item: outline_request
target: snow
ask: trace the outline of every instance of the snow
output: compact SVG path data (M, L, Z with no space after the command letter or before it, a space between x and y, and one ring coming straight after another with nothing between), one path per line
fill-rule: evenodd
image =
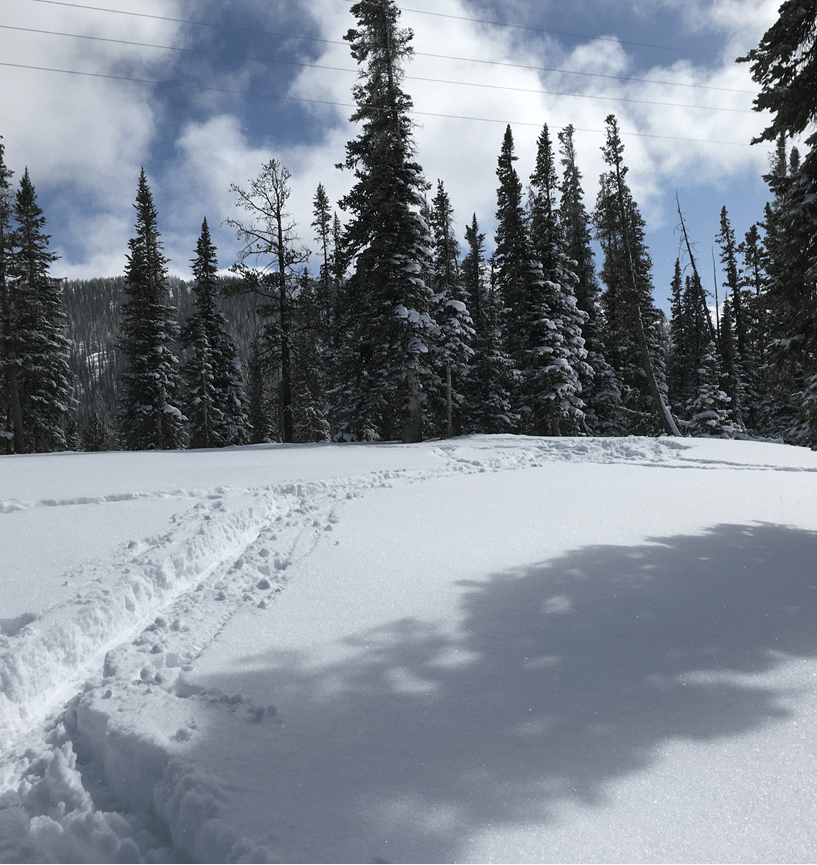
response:
M271 445L208 451L11 456L0 460L0 862L171 861L376 861L524 862L815 861L817 807L817 508L817 453L777 444L713 439L563 439L477 436L419 444Z

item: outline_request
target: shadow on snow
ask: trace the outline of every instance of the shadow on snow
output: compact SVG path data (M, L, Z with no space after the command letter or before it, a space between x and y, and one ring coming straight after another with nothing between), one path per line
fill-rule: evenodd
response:
M547 561L462 584L462 629L455 637L424 621L403 620L353 638L349 660L318 667L291 653L244 659L255 670L230 674L228 687L262 695L284 707L281 729L269 735L268 751L259 757L259 771L280 773L280 799L328 844L310 849L319 858L344 858L342 842L332 852L331 839L375 836L373 855L425 861L452 861L462 854L461 845L481 826L553 820L552 807L570 798L591 806L604 804L606 783L653 764L659 744L673 736L705 741L749 731L787 716L779 691L731 674L768 673L788 657L816 656L817 533L764 524L716 526L703 535L655 538L640 546L590 546ZM270 828L275 831L275 803L270 801Z

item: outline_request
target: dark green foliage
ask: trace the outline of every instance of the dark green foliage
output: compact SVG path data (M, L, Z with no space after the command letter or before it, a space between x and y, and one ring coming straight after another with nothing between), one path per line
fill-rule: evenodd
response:
M178 332L174 308L170 305L166 266L167 260L163 255L152 196L143 169L140 174L136 202L136 236L131 239L125 275L125 292L128 298L122 309L120 344L125 363L120 379L119 406L119 422L124 445L129 450L169 449L184 447L185 441L185 419L179 405L178 390L178 359L174 353Z
M249 441L248 424L244 402L242 370L235 344L229 333L225 317L218 307L218 284L216 251L205 219L203 223L192 266L195 279L192 289L195 300L195 313L187 321L181 333L181 344L190 351L184 367L184 409L190 425L189 446L203 448L243 445Z
M392 0L363 0L351 7L358 25L346 35L353 57L362 68L353 92L357 108L352 118L362 131L347 145L345 167L354 172L355 184L340 206L351 216L344 237L344 257L353 271L339 292L336 331L343 339L338 341L334 414L339 434L342 438L420 440L422 436L422 386L432 375L428 359L436 328L430 314L431 291L422 277L428 270L429 228L421 213L426 183L416 159L409 115L411 100L401 87L403 63L411 56L411 30L398 28L399 11Z
M474 331L472 346L474 352L467 380L467 397L463 410L463 432L506 433L514 429L519 419L512 409L511 394L513 383L513 364L504 349L504 340L501 327L501 306L494 284L492 266L490 275L486 275L486 266L484 260L484 235L479 230L477 219L475 214L466 229L465 236L468 249L462 263L462 280L473 319Z
M66 320L60 283L49 275L49 269L56 257L49 249L49 236L44 233L45 220L27 169L24 173L12 204L8 182L10 173L3 163L0 144L0 289L1 332L0 355L3 383L0 389L3 399L3 438L7 452L43 452L67 449L70 444L67 437L68 423L74 409L73 382L68 362L70 346L65 334Z
M652 295L651 260L644 241L645 224L626 182L627 167L622 163L623 146L615 117L607 117L607 140L602 150L609 169L601 178L594 219L596 231L604 256L600 278L606 287L602 300L606 321L607 358L613 367L621 389L623 406L628 410L630 420L629 431L642 434L655 433L667 429L666 398L665 364L663 334L664 318L654 304Z
M539 136L535 171L531 177L529 232L531 253L536 271L527 286L522 322L521 364L523 405L522 431L537 435L576 435L585 431L584 403L581 397L580 376L589 377L592 372L585 362L586 352L581 332L586 316L577 306L574 290L577 280L573 263L565 253L566 241L557 204L557 182L554 156L547 125Z
M466 380L473 353L472 343L474 335L473 322L468 307L468 297L463 282L459 261L459 247L454 233L453 210L442 181L438 181L437 192L432 202L430 217L433 240L433 251L429 281L432 291L431 312L437 326L436 338L431 350L431 362L434 375L426 390L427 424L433 434L451 436L462 431L462 406L465 398Z
M585 315L580 329L586 353L586 366L579 368L579 378L584 406L586 428L591 435L621 435L627 429L627 423L621 408L621 392L613 370L607 360L604 342L604 325L600 302L600 290L596 274L591 239L590 218L584 205L580 171L577 165L572 126L568 126L558 134L563 172L561 187L560 215L566 254L575 280L573 288L578 309Z

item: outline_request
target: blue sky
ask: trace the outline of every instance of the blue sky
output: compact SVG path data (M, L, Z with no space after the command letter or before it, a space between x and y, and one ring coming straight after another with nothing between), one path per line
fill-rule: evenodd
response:
M28 165L59 260L53 273L73 278L121 274L133 225L133 204L140 165L147 170L171 271L186 277L203 216L208 218L224 269L235 261L239 243L222 221L236 214L231 184L245 185L273 157L291 171L291 209L304 245L314 247L311 201L320 182L334 203L347 191L351 177L335 168L355 130L349 120L356 71L343 35L354 23L350 0L139 0L82 0L60 3L37 0L4 0L0 12L0 60L0 85L0 111L7 163L18 179ZM765 123L751 108L755 88L746 66L733 60L753 47L776 17L779 0L586 0L530 3L525 0L405 0L401 23L414 31L415 58L406 70L405 87L415 100L418 158L430 183L443 180L451 198L460 235L474 212L490 239L496 206L496 163L506 122L513 128L523 182L533 170L536 138L545 122L552 132L573 123L588 206L592 208L597 190L605 116L615 113L623 130L630 184L647 222L658 304L665 307L679 242L675 196L679 196L703 275L712 273L711 250L724 204L739 238L761 215L769 193L762 179L770 147L747 145Z

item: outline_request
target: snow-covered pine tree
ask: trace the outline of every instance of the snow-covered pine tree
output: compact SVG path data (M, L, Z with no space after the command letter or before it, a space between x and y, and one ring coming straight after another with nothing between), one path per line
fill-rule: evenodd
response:
M693 362L689 356L689 347L687 335L687 323L683 303L683 276L680 263L680 259L676 259L673 278L670 284L671 291L670 300L670 343L667 364L667 377L668 389L672 407L676 414L683 414L687 402L693 395L687 390L692 379Z
M13 211L16 227L13 237L13 250L9 265L12 279L8 285L12 310L11 356L17 368L18 391L23 424L24 446L25 451L43 452L66 449L68 445L66 437L67 423L74 407L73 380L69 365L70 345L65 334L66 321L60 281L49 276L49 268L58 257L49 251L49 236L43 233L45 218L37 202L35 189L26 168L16 193Z
M328 197L322 184L319 184L313 202L313 213L314 219L311 225L315 228L321 262L318 281L315 289L315 311L317 315L316 326L319 331L322 345L328 348L333 327L333 306L337 287L334 275L333 221Z
M174 308L170 305L165 258L157 225L157 214L144 169L140 173L136 201L136 235L129 242L129 252L125 274L125 292L128 297L122 308L119 345L124 356L125 366L120 379L118 414L124 446L131 450L170 449L183 447L185 443L185 419L179 405L178 392L179 362L175 352L178 329Z
M616 119L612 114L606 118L607 138L602 150L609 170L602 175L594 218L596 233L604 254L601 278L606 287L603 300L606 315L608 359L614 367L621 387L624 406L630 410L631 433L665 432L676 436L679 432L667 404L662 313L655 307L652 295L651 260L644 241L645 224L626 182L627 169L622 158L624 148Z
M573 267L565 252L566 243L556 202L557 180L554 155L547 124L538 137L535 169L531 177L531 191L529 203L529 238L536 274L529 282L524 312L522 340L522 393L525 410L522 416L522 430L535 435L576 435L585 432L584 402L581 397L581 376L589 377L592 372L585 362L586 352L581 332L586 316L576 305L574 286L577 281Z
M747 396L746 374L738 343L737 328L734 320L733 303L733 293L724 299L719 338L719 347L722 360L722 366L724 390L730 398L731 416L736 427L741 431L745 431L750 406Z
M586 427L593 435L623 435L627 424L621 405L621 392L612 367L607 361L604 343L604 324L600 306L600 290L595 270L594 255L591 243L590 218L584 204L584 196L573 137L574 129L571 124L558 133L563 174L561 186L560 214L567 258L575 279L574 290L577 306L586 315L580 330L587 354L585 360L590 372L580 372Z
M473 352L471 366L466 382L466 400L463 408L464 420L464 431L472 433L507 433L514 429L519 419L512 410L511 391L513 380L513 363L503 348L505 343L501 328L501 305L491 279L487 277L484 256L484 234L480 232L476 214L466 228L465 237L468 249L462 263L462 282L474 323Z
M526 318L526 308L530 281L539 278L538 270L532 259L523 204L522 185L514 165L517 160L511 128L508 124L504 135L496 172L498 178L495 244L495 285L504 307L504 331L507 352L518 368L522 361L524 323Z
M327 301L323 276L317 280L311 278L306 268L300 278L293 308L293 340L292 345L294 358L292 383L293 389L294 422L295 442L327 441L332 438L328 416L329 405L326 390L326 368L329 355L328 336L328 321L325 305Z
M689 428L693 435L733 438L741 431L731 417L731 399L720 387L721 373L716 343L712 339L703 351L702 365L698 371L698 390L694 399L690 400L687 409L690 419Z
M791 162L783 187L775 189L777 209L773 226L767 218L767 248L769 252L769 304L772 314L773 339L769 359L771 382L777 381L774 397L783 401L793 394L796 412L790 423L779 417L790 440L817 448L817 279L817 97L814 84L817 61L817 2L813 0L787 0L780 5L777 21L765 33L758 46L739 60L751 63L751 75L761 89L755 100L755 110L771 112L771 120L754 142L778 140L778 151L784 148L784 139L808 133L804 143L806 150L802 165ZM782 159L778 156L776 173L779 178Z
M442 181L438 180L436 194L431 203L430 220L433 238L433 250L430 279L432 291L431 312L438 329L432 352L432 365L436 374L431 387L426 391L430 426L437 433L449 437L462 431L461 409L466 388L466 377L473 352L472 346L474 331L459 264L459 246L454 233L453 209Z
M241 366L235 344L229 333L225 317L218 307L219 284L216 253L205 217L191 267L195 278L192 289L194 297L194 313L187 321L181 331L181 342L190 352L184 367L184 410L190 424L189 447L206 448L248 444L249 436Z
M356 183L340 204L351 216L344 237L344 256L353 269L339 296L339 331L344 337L338 355L335 417L341 438L421 440L423 431L422 386L430 375L428 355L435 330L430 313L431 291L421 276L427 271L431 242L429 227L421 215L424 191L429 187L416 160L410 118L411 100L402 87L403 65L411 56L412 30L398 28L399 11L393 0L362 0L351 7L358 26L347 33L352 55L361 68L353 93L357 108L351 119L362 127L359 135L347 144L345 167L353 171Z
M6 166L4 158L5 148L0 135L0 453L24 452L25 448L17 373L18 369L15 356L17 348L14 342L14 309L11 290L11 264L14 236L12 219L13 195L10 182L13 172Z
M754 393L753 378L757 363L751 351L748 317L746 311L746 299L741 284L738 261L738 244L725 205L720 213L720 229L716 239L721 251L720 259L724 270L725 278L723 285L728 294L724 301L724 317L729 310L731 332L727 338L721 325L720 344L726 378L726 389L731 398L736 420L751 422L752 412L752 400L750 394Z

